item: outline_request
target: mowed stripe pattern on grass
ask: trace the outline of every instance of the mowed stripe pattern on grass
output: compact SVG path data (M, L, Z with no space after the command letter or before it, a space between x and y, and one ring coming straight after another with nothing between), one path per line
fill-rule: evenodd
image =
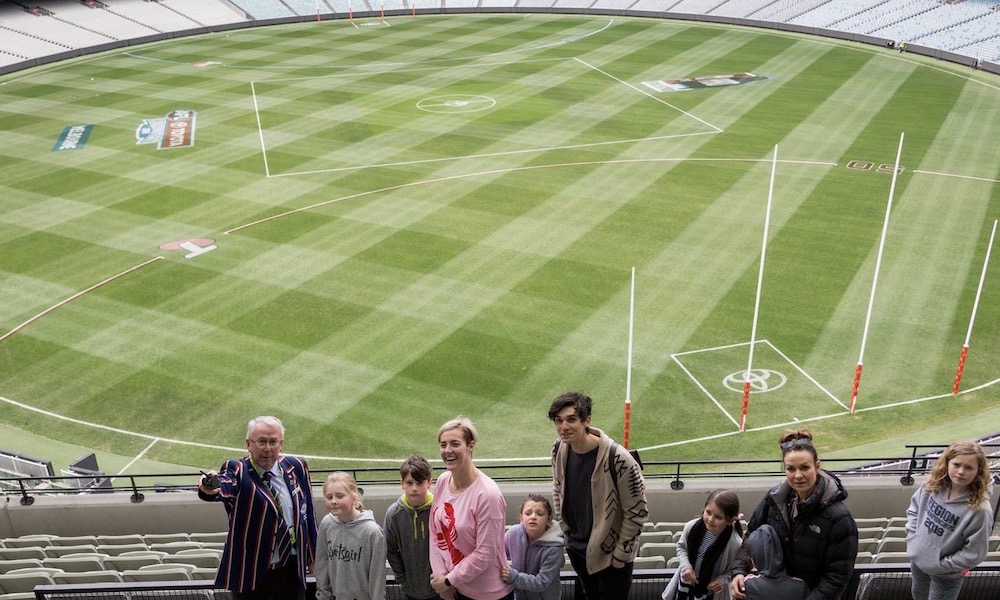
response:
M78 290L161 252L168 259L73 303L0 345L0 395L65 414L174 438L241 445L238 422L264 411L283 415L301 453L395 458L415 451L433 455L436 425L460 412L474 417L483 431L482 456L544 456L551 434L543 413L550 397L566 389L586 389L601 403L594 423L620 433L627 336L629 268L638 267L633 446L654 445L731 431L733 426L671 360L673 354L748 340L772 151L779 147L778 176L759 333L845 400L857 353L890 175L845 168L851 160L892 163L900 130L907 138L862 395L868 405L942 392L964 334L989 226L999 203L996 184L913 174L916 168L997 177L997 89L884 52L756 31L651 20L503 15L402 20L385 29L349 29L337 23L262 28L152 45L37 70L0 88L0 194L0 322L8 329ZM137 124L183 107L198 110L196 144L190 149L162 151L133 143ZM967 376L971 386L997 377L991 356L1000 350L1000 316L988 302L983 308ZM673 94L654 94L642 81L742 72L769 77L751 85ZM751 424L761 425L837 412L830 401L780 399L770 414L763 394ZM96 125L82 151L50 152L58 131L76 122ZM191 237L214 238L220 248L190 261L157 245ZM863 428L829 425L846 444L863 443L892 425L874 418ZM72 428L72 441L109 449L132 447L133 441ZM213 463L218 453L153 447L152 457ZM223 235L223 231L314 204L319 206ZM44 430L54 426L19 412L11 420ZM719 354L720 377L746 367ZM420 108L426 99L452 101L433 113ZM496 107L472 111L478 98L495 99Z

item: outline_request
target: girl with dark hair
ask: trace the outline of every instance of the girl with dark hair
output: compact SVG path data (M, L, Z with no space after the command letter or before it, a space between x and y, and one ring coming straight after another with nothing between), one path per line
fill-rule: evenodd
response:
M561 596L560 571L565 563L563 533L559 524L553 520L553 510L550 501L540 494L530 493L521 505L519 523L508 530L505 535L505 548L510 563L501 566L501 578L514 587L514 600L559 600Z
M702 515L686 524L677 545L677 553L680 563L676 573L671 579L661 596L663 600L730 600L729 571L742 545L742 531L739 499L735 492L723 488L710 493L706 501Z

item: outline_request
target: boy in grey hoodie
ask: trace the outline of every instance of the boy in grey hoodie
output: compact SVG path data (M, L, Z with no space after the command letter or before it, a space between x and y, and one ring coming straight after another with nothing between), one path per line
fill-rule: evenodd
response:
M400 466L400 475L403 494L387 510L383 523L387 546L387 557L396 581L402 589L407 600L440 599L430 584L431 571L429 555L428 521L434 496L430 489L432 482L432 470L427 460L421 456L410 456Z
M748 553L757 572L746 577L745 582L746 600L768 600L772 599L793 600L804 600L810 593L809 587L803 580L791 577L785 572L782 545L775 530L769 525L763 524L749 535L746 544Z

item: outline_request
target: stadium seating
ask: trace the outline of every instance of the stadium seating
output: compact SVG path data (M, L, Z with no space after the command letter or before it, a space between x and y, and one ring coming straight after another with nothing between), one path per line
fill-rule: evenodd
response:
M220 554L215 552L199 551L199 553L193 553L169 555L163 558L163 564L185 564L195 567L217 569L220 563Z
M141 544L144 546L146 545L144 537L140 534L125 534L121 535L100 535L96 536L99 544L108 545Z
M51 576L56 584L68 584L72 585L81 584L104 583L118 583L123 581L119 572L115 571L86 571L88 572L71 573L64 572Z
M24 574L25 573L9 574L0 575L0 593L7 594L32 592L36 586L43 585L50 585L54 583L52 576L46 573Z
M95 547L96 552L106 554L110 556L117 556L127 552L144 551L149 549L145 543L134 543L132 544L100 544Z
M96 551L96 546L92 545L52 545L44 548L43 549L48 558L56 558L72 554L88 553L88 552L92 553Z
M672 543L645 543L640 546L639 556L646 557L662 557L665 562L677 555L677 544Z
M45 547L51 545L52 536L44 535L32 535L30 536L24 536L16 538L6 538L3 540L5 548L26 548Z
M41 559L17 559L15 560L0 560L0 574L4 574L10 571L19 569L35 567L40 568L43 566Z
M98 546L98 540L96 536L85 535L83 536L51 536L51 544L54 546L80 546L85 545L94 546Z
M80 554L56 558L48 558L43 561L43 566L60 569L65 572L79 572L104 570L104 556L95 554Z
M47 557L44 550L40 547L36 546L24 547L8 547L0 548L0 560L36 559L43 560Z
M640 556L635 559L633 566L636 569L662 569L666 568L667 560L659 556Z
M138 570L140 567L150 565L163 563L160 554L138 553L129 553L113 557L106 558L104 562L105 568L123 572L127 570Z
M142 569L132 570L126 570L121 573L122 579L126 582L151 582L168 581L191 580L191 576L189 570L180 566L171 566L166 569L146 570Z

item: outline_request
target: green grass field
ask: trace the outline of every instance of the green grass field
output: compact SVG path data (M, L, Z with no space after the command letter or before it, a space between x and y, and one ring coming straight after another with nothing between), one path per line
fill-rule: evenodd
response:
M628 356L631 268L636 267L630 442L648 460L772 457L780 428L804 421L827 455L902 454L904 443L939 443L999 430L994 409L1000 399L1000 264L987 272L959 397L950 394L994 220L1000 213L1000 79L964 68L877 48L763 31L654 20L575 16L495 15L400 18L387 21L305 23L186 38L88 57L0 78L0 336L0 424L12 449L39 456L97 449L115 466L141 455L132 470L215 465L242 445L244 422L255 414L277 413L289 428L285 450L314 457L314 467L393 463L414 451L436 457L436 427L458 413L472 417L482 431L478 458L544 457L554 435L544 413L552 397L566 389L585 389L596 401L594 424L621 440ZM746 433L737 433L742 395L724 382L746 369L774 148L778 158L753 366L784 386L752 395ZM905 136L864 359L857 413L847 414L900 134ZM177 110L197 111L193 147L163 149L137 142L137 128ZM764 77L751 83L672 92L656 91L643 82L741 73ZM54 151L61 132L71 125L94 125L81 149ZM186 259L209 239L217 248Z

